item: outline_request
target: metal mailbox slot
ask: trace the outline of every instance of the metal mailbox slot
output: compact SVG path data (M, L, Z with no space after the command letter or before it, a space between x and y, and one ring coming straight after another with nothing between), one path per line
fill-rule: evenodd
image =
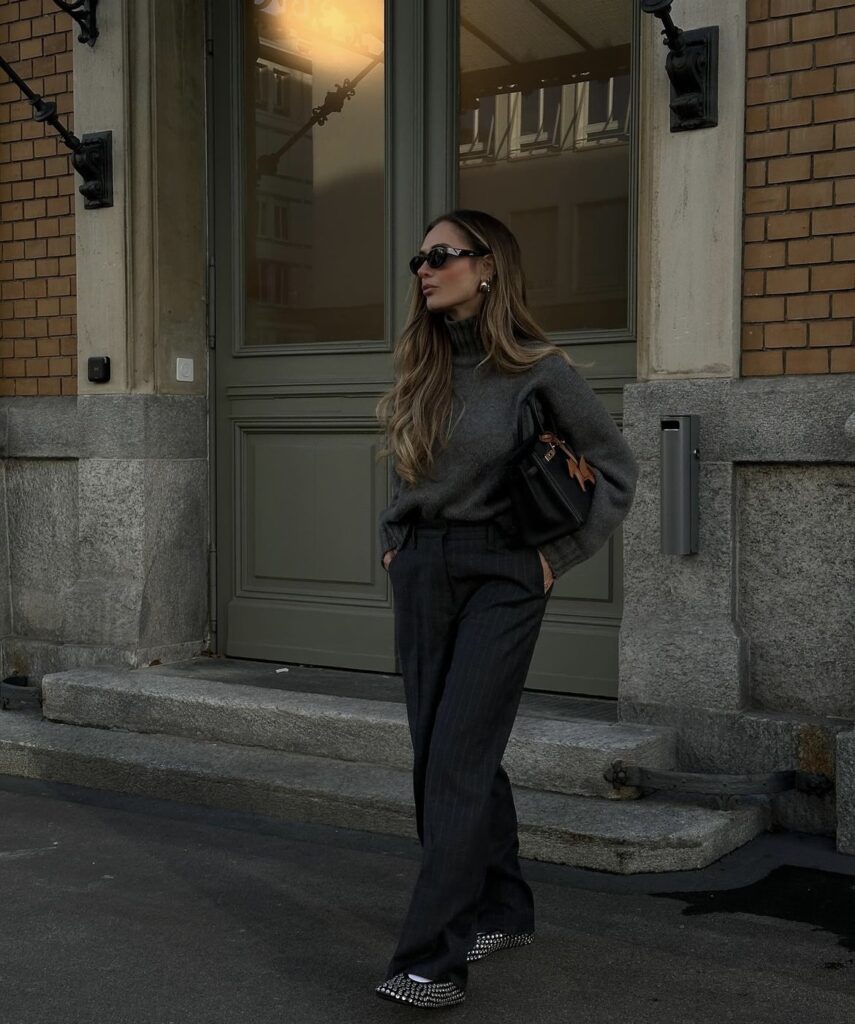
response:
M660 462L661 467L660 496L661 551L665 554L690 554L698 552L699 415L681 415L661 417Z

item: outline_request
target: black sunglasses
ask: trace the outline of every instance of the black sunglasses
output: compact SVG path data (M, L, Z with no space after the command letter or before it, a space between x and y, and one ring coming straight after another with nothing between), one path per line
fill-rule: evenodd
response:
M476 251L445 246L435 246L426 254L418 254L409 261L409 266L413 274L417 274L423 263L427 262L428 266L434 269L442 267L446 262L449 256L481 256L489 254L491 250Z

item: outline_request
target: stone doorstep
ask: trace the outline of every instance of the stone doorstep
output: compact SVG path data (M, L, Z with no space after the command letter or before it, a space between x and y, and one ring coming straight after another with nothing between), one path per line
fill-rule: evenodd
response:
M173 675L104 669L76 669L43 677L43 715L52 721L81 726L120 729L138 733L154 733L409 769L412 764L412 747L403 703L327 694L232 685L205 679L178 678ZM613 799L633 798L639 794L634 788L613 789L602 776L615 759L648 767L669 768L675 766L675 729L629 723L517 716L503 762L518 785L556 792Z
M0 773L302 821L415 838L410 771L398 768L349 762L296 753L171 736L77 727L48 721L28 713L0 712ZM742 845L768 827L768 812L757 803L730 810L716 810L650 797L642 801L608 801L530 789L514 785L522 857L623 874L698 869Z

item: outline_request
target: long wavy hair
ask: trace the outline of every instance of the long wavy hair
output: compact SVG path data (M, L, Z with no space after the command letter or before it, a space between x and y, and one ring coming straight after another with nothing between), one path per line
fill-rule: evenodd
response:
M429 475L440 447L445 447L453 429L452 361L450 340L443 312L431 313L417 281L412 288L406 324L392 353L396 383L378 401L375 412L387 438L387 446L378 453L378 458L392 455L398 475L411 486ZM548 356L558 354L574 365L566 351L550 342L527 309L525 284L519 243L505 224L483 211L457 209L435 218L425 229L425 235L443 221L457 226L473 250L488 250L493 254L495 272L478 314L478 325L486 356L477 365L491 364L499 373L510 375L523 373Z

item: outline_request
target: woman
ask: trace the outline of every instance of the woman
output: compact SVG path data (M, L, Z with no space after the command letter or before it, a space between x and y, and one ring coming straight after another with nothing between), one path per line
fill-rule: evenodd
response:
M553 581L599 549L628 513L634 491L638 466L610 415L562 350L551 344L527 311L519 245L507 226L484 212L457 209L432 221L410 266L417 279L407 323L395 351L396 383L376 407L390 445L380 455L394 455L393 498L378 520L383 563L392 581L395 604L395 639L401 662L413 752L413 787L422 864L395 952L377 992L380 997L427 1008L463 1002L469 963L494 950L528 944L534 932L533 896L518 863L517 820L509 779L501 765ZM590 516L579 530L535 548L519 544L502 470L514 447L520 404L533 392L554 416L558 433L591 463L596 479Z

